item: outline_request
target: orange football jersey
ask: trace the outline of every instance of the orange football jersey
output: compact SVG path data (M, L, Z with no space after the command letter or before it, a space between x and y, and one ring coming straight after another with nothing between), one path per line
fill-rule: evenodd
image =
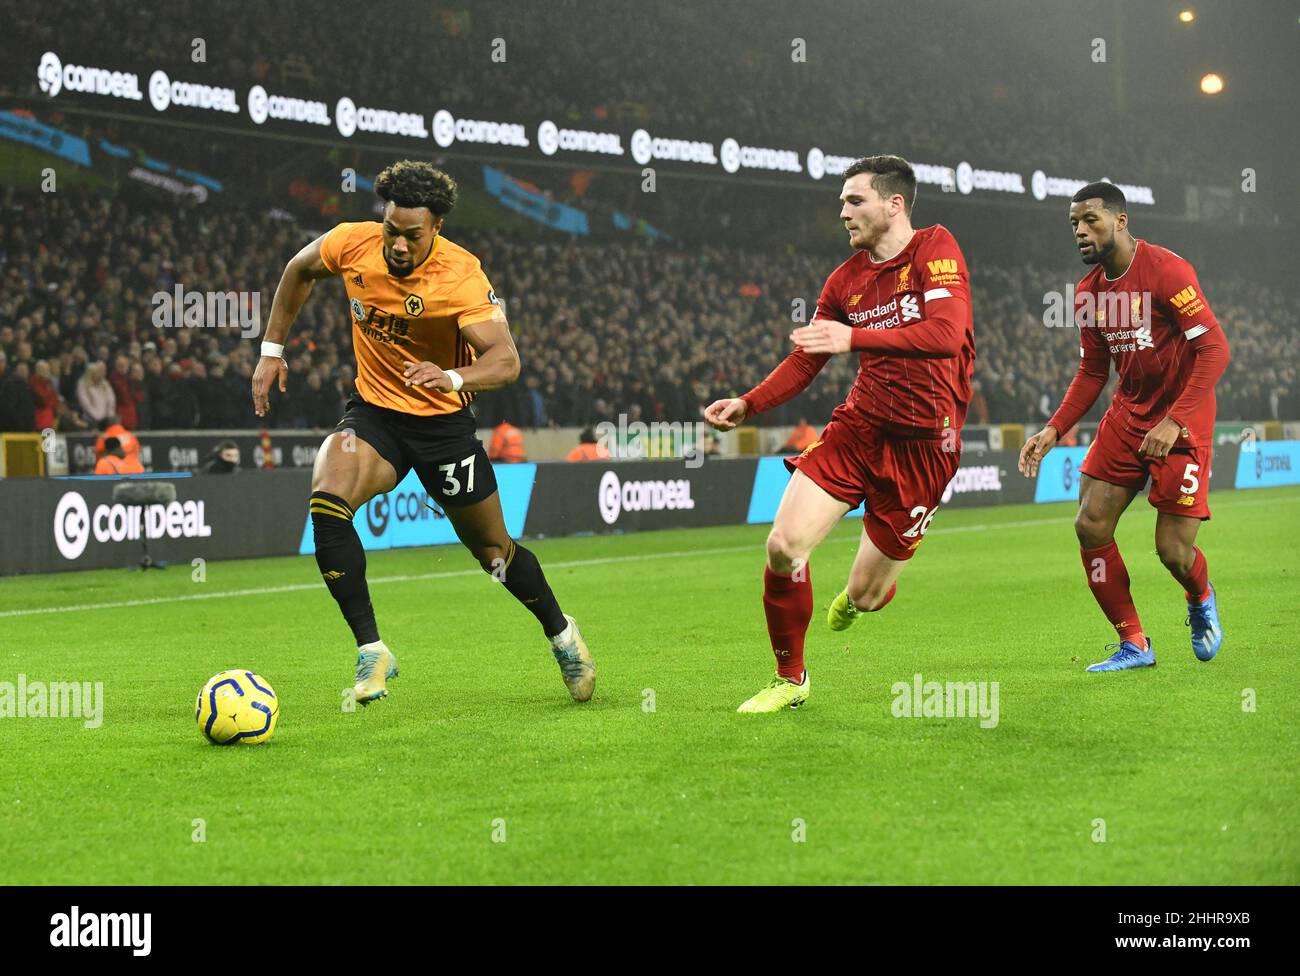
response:
M356 387L366 403L424 417L462 410L474 398L472 393L441 393L431 388L404 385L405 361L430 361L447 370L472 364L476 354L459 332L463 327L492 319L501 313L499 302L476 256L440 234L427 258L406 277L391 276L384 258L382 225L374 221L338 224L323 240L320 251L326 269L343 277L350 305L357 370Z

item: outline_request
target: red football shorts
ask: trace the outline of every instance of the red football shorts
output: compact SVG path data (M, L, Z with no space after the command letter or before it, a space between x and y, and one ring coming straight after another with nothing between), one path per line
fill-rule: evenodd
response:
M1081 468L1082 473L1109 484L1141 490L1151 481L1148 501L1158 512L1207 520L1211 517L1208 501L1212 444L1189 447L1175 446L1166 458L1145 457L1138 454L1143 437L1126 431L1107 414L1099 426L1096 438L1088 450Z
M786 459L785 464L792 471L797 469L830 495L854 507L865 500L864 526L870 539L887 557L897 560L909 560L921 542L941 503L943 492L956 473L960 459L959 438L932 440L900 437L871 426L857 427L832 419L815 442L797 457ZM958 449L944 450L945 443Z

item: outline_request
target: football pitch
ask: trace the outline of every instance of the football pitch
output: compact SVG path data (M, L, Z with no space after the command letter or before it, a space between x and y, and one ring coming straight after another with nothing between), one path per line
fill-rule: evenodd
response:
M210 563L200 583L185 564L145 574L114 570L0 580L0 682L103 682L102 725L75 718L0 717L0 884L721 883L1296 884L1300 879L1300 704L1297 700L1296 554L1300 549L1300 488L1214 494L1214 518L1200 532L1220 601L1226 640L1217 660L1202 664L1190 652L1181 593L1153 552L1154 512L1138 498L1117 535L1159 666L1128 673L1084 674L1114 637L1084 584L1069 504L941 511L889 608L836 635L825 626L825 608L845 582L861 523L847 519L811 560L816 607L807 647L813 695L802 709L762 717L734 712L773 672L761 607L764 525L531 541L564 608L580 621L600 670L594 700L573 704L534 620L459 547L369 553L369 576L381 632L403 668L383 703L347 710L356 650L310 556ZM194 695L211 674L232 667L255 669L271 681L282 703L276 737L265 746L217 748L204 742L194 724ZM997 712L965 717L895 717L916 682L981 682Z

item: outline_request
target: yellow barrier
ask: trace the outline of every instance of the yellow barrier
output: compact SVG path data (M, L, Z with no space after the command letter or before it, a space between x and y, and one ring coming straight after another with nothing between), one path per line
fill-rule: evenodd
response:
M0 477L37 476L45 476L45 457L42 434L37 433L2 433L0 437Z

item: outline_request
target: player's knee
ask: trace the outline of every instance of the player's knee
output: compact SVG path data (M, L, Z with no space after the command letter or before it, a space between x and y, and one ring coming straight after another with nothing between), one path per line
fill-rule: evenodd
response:
M1110 541L1112 534L1112 528L1105 520L1098 517L1086 509L1081 508L1076 517L1075 524L1076 535L1081 545L1085 548L1094 548L1105 545Z
M1194 551L1192 546L1176 542L1157 540L1157 552L1162 563L1169 571L1179 574L1185 574L1190 570L1194 559Z
M768 564L774 571L789 572L797 561L806 561L808 554L797 540L792 539L781 529L774 526L770 532L767 541Z
M472 553L484 571L490 573L499 574L502 570L510 556L510 543L492 543L480 544L470 547Z

